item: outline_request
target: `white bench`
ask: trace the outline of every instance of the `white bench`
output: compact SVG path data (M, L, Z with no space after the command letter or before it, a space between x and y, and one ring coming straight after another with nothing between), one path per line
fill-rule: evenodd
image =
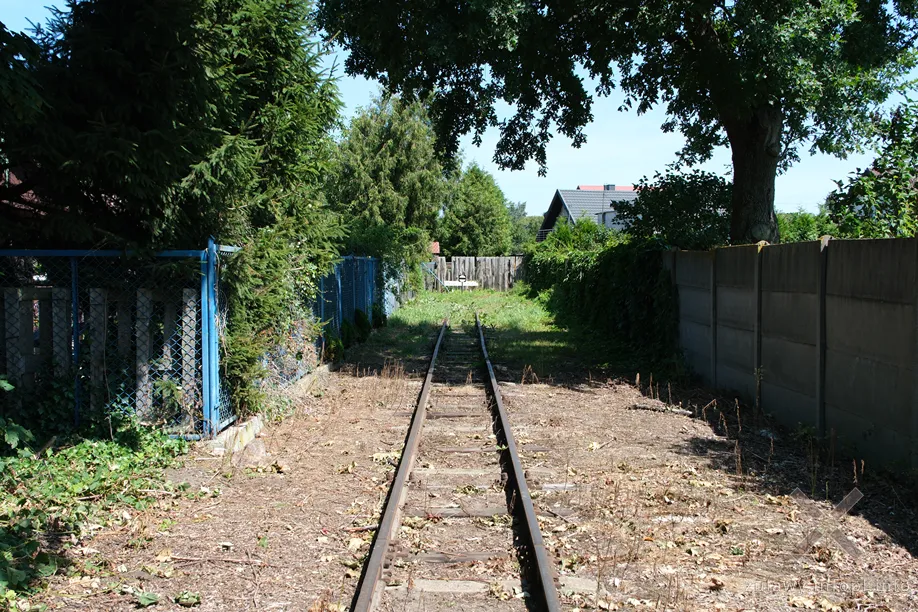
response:
M448 287L471 288L478 287L478 281L463 281L451 280L443 281L443 286Z

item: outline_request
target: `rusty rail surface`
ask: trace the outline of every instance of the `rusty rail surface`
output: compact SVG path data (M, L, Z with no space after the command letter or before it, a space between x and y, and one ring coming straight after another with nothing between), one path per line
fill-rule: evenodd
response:
M493 368L488 355L482 326L476 313L476 323L481 349L488 375L485 391L490 393L499 437L503 438L509 465L507 483L513 492L510 512L518 516L524 529L521 535L531 556L527 559L530 571L529 604L531 608L555 612L561 609L550 560L543 541L515 441L510 428L508 416L503 404ZM375 609L383 589L382 578L391 544L398 531L402 507L408 492L407 483L418 453L423 426L427 416L427 404L431 390L436 362L448 325L448 320L444 320L437 338L401 456L373 543L351 606L353 612L369 612Z
M402 502L408 490L407 482L416 457L420 441L420 436L426 416L426 405L430 393L436 361L448 324L448 319L444 319L431 358L406 441L378 529L351 609L357 612L367 612L374 609L379 591L380 580L391 541L398 529Z
M525 478L516 443L510 427L508 414L503 404L498 384L488 354L482 324L476 312L476 325L479 333L480 343L488 374L488 381L499 420L498 424L510 460L511 472L508 476L508 485L515 488L514 500L521 510L521 517L525 525L525 537L533 557L530 561L532 577L538 581L540 602L532 602L545 610L552 612L560 611L561 607L552 569L552 565L544 544L531 496ZM536 597L534 589L530 589L530 597Z

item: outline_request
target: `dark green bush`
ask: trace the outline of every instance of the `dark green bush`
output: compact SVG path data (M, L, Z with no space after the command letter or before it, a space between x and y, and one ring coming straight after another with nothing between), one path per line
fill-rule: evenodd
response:
M364 311L357 309L354 316L357 341L362 343L367 340L372 332L373 327L367 315Z
M374 328L379 328L383 327L387 325L387 317L383 305L379 303L374 303L372 309L372 323Z
M664 267L662 254L667 248L654 239L637 239L604 230L589 221L583 221L571 226L562 226L529 253L526 263L527 277L531 293L547 298L547 306L562 320L586 326L599 334L608 335L640 351L655 362L674 362L678 355L677 301L670 274Z
M354 325L346 320L341 323L341 339L344 349L348 348L354 345L357 339L357 332Z

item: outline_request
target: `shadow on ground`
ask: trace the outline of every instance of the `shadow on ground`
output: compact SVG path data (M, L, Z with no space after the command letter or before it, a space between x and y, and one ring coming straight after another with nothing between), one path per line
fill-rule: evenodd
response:
M706 421L717 439L689 438L674 451L706 460L710 466L731 476L738 488L765 495L787 495L797 488L817 500L827 500L837 505L856 485L866 496L850 512L865 518L914 555L918 555L918 535L914 527L918 494L910 471L881 471L864 465L858 458L833 447L822 447L807 431L790 431L729 395L715 393L694 383L679 371L676 355L668 365L653 361L639 349L624 346L589 330L556 326L544 309L537 315L543 319L535 323L521 296L507 298L484 292L478 296L459 296L455 305L439 297L404 320L394 318L387 327L375 332L365 344L348 349L343 371L353 373L379 371L396 363L403 364L407 376L424 376L442 318L449 315L452 327L474 331L474 311L481 311L489 352L499 380L510 382L538 382L588 393L615 380L639 385L643 394L693 412L693 418ZM521 310L514 319L513 307Z

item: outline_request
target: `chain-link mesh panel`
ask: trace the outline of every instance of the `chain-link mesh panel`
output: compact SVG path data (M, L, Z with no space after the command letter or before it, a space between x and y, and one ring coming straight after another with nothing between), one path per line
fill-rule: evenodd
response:
M79 309L81 321L81 365L85 388L85 405L87 415L101 415L113 410L136 413L143 421L159 423L185 431L195 429L201 418L203 406L202 389L200 276L200 261L133 261L129 259L86 258L78 262Z
M392 312L383 305L384 296L377 283L377 278L380 272L378 261L374 258L349 256L342 259L320 283L319 291L312 309L317 319L324 327L324 334L332 334L341 338L343 321L353 325L355 321L355 314L358 310L366 314L367 318L372 322L374 304L382 304L384 312Z
M0 256L0 287L2 291L0 370L16 388L13 394L4 394L5 410L18 412L21 420L34 428L53 429L47 421L51 406L58 414L72 410L76 419L94 421L116 412L136 414L144 421L159 424L184 433L200 428L203 410L202 359L201 260L189 258L151 259L110 256Z
M49 417L41 425L42 430L56 430L72 424L72 401L74 383L72 345L72 328L71 265L68 259L24 257L0 257L0 372L15 387L11 393L0 393L0 414L30 425L43 413ZM55 398L68 403L58 408Z

